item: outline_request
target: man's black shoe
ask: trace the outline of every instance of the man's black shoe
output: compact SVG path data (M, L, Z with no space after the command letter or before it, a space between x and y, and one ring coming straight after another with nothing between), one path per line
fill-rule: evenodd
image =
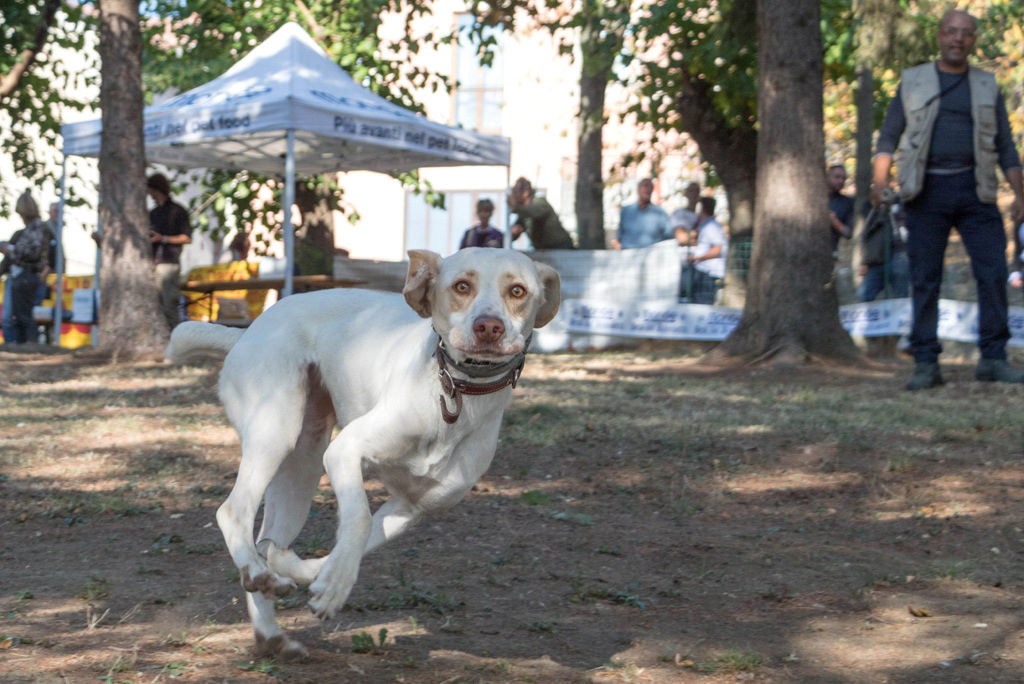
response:
M944 384L941 374L938 362L917 362L915 366L913 373L906 386L907 391L912 391L928 389Z
M990 359L982 358L979 362L976 368L975 375L976 380L990 382L996 381L1010 383L1024 383L1024 370L1014 369L1006 360L1000 359Z

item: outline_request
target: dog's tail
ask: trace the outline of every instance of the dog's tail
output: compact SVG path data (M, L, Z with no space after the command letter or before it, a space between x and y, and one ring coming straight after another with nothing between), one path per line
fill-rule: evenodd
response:
M173 329L165 355L167 359L175 363L182 363L195 356L212 353L218 353L226 354L244 333L244 329L224 326L215 324L195 321L188 321L180 324Z

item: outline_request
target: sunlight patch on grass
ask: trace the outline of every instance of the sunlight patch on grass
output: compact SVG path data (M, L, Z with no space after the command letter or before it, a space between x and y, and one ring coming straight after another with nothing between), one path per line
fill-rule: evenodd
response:
M813 489L822 491L860 484L863 478L859 474L846 472L826 473L787 472L769 473L761 471L747 475L733 476L725 486L730 491L747 494L761 494L774 491L786 491L798 489Z
M755 435L768 434L774 431L775 427L765 424L752 424L748 425L742 425L735 428L735 433L739 435Z

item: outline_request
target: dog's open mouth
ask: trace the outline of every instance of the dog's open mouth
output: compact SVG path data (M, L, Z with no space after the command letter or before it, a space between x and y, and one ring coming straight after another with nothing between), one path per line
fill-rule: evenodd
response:
M522 364L529 346L529 337L524 344L511 344L510 348L502 348L502 344L483 344L464 347L456 343L451 344L449 353L443 340L439 338L438 345L439 352L447 358L447 362L455 369L471 377L478 378L483 378L501 375Z
M494 360L469 356L465 356L460 365L468 366L480 369L486 369L492 367L498 367L507 363L508 359L508 355L502 355L501 360Z
M471 353L461 350L461 358L457 360L449 357L449 362L457 370L473 378L485 378L500 375L506 373L515 366L522 363L523 356L522 352L510 354L489 350L475 350Z

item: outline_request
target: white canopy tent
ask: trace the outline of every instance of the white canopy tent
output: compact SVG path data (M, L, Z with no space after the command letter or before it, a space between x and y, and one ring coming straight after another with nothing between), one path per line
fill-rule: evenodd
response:
M144 110L144 140L146 161L177 168L222 168L244 170L285 177L284 207L294 204L294 181L296 172L308 175L337 171L364 170L392 173L427 167L478 165L509 166L510 140L437 123L383 99L356 83L297 23L288 22L217 79ZM62 125L64 156L99 156L102 122L98 119ZM286 261L284 296L291 293L294 256L294 233L289 211L284 211L284 241ZM60 306L55 311L55 339L59 342ZM62 180L60 222L63 215L64 185Z

